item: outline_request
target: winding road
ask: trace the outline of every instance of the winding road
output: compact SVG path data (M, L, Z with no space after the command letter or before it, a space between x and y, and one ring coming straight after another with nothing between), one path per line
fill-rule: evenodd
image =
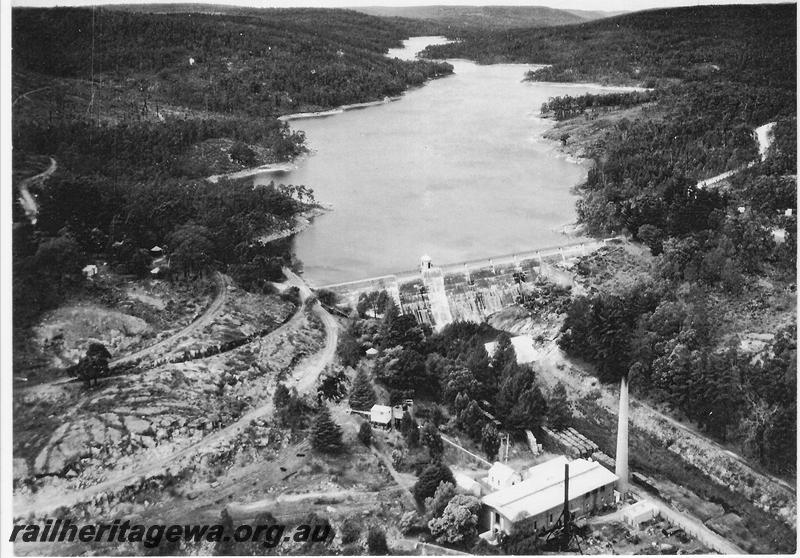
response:
M228 287L230 283L230 279L220 272L216 272L215 276L218 286L216 297L200 317L179 331L162 340L128 355L109 361L109 369L130 362L134 362L166 347L210 323L216 318L224 306L227 300ZM82 381L77 378L71 377L63 377L52 381L40 383L20 389L25 393L42 389L47 387ZM114 375L98 378L98 383L109 381ZM282 327L272 333L278 332Z
M250 425L251 421L272 414L274 408L271 398L267 403L251 410L229 425L182 449L160 457L149 460L140 467L129 470L117 472L104 481L80 490L65 493L62 488L51 490L42 490L35 494L15 497L14 517L25 517L32 513L42 516L62 506L71 507L90 500L102 493L119 490L143 479L162 474L170 470L175 471L179 470L181 460L205 453L217 446L227 442L234 438ZM321 319L326 331L325 345L320 351L301 362L295 369L290 380L295 382L299 392L309 391L314 385L318 377L332 361L335 355L338 338L338 324L321 306L316 300L310 310ZM284 269L288 285L299 287L301 300L304 303L311 295L311 290L299 277L288 269Z
M146 357L166 347L212 322L217 316L227 301L228 288L231 282L227 276L219 272L215 272L215 277L218 287L216 297L201 316L179 331L156 343L128 355L113 360L109 362L109 366L111 367L130 362Z
M757 162L765 160L770 146L772 142L772 131L776 123L770 122L755 129L754 132L757 140L759 151L759 161L752 161L738 168L727 171L713 177L699 181L696 186L699 190L713 186L742 171L755 166Z

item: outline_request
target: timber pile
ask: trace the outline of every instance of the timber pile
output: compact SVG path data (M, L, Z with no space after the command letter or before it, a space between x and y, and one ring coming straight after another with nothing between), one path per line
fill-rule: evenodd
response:
M541 427L546 436L545 441L555 450L565 454L573 458L590 458L595 453L600 451L596 443L595 443L579 432L571 427L558 431L552 429L548 427Z

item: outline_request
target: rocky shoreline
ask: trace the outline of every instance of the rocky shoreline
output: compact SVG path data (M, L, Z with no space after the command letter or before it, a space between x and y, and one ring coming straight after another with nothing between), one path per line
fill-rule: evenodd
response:
M322 215L332 210L332 206L328 205L322 205L318 204L294 216L294 225L280 231L258 237L258 241L262 244L265 244L291 236L300 232L312 225L314 218Z

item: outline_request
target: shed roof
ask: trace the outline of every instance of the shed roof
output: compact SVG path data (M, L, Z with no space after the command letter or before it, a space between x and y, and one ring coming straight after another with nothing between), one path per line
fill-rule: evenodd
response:
M563 466L565 462L562 458L554 460L556 463L547 462L529 470L529 478L521 483L497 491L486 496L482 500L484 504L495 509L499 513L512 521L516 521L548 511L563 504L564 492ZM581 459L577 459L569 463L569 499L571 500L603 486L616 482L619 478L597 462ZM561 471L560 475L554 474L557 469Z

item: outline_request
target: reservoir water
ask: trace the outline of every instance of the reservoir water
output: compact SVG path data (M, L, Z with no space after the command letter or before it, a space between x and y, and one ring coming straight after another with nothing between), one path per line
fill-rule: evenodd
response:
M603 91L600 86L522 82L525 72L534 66L515 64L479 65L463 60L449 60L455 69L454 75L430 81L396 101L324 117L292 120L291 127L305 131L310 155L299 160L295 171L257 175L254 183L304 184L314 189L317 200L334 208L295 237L294 251L304 264L304 277L315 286L375 276L416 268L421 255L428 254L436 265L546 247L566 241L557 229L575 220L575 198L569 190L586 177L586 167L559 156L556 145L540 137L554 122L539 118L540 105L550 97ZM419 37L406 41L405 48L390 50L390 56L409 58L437 38Z

